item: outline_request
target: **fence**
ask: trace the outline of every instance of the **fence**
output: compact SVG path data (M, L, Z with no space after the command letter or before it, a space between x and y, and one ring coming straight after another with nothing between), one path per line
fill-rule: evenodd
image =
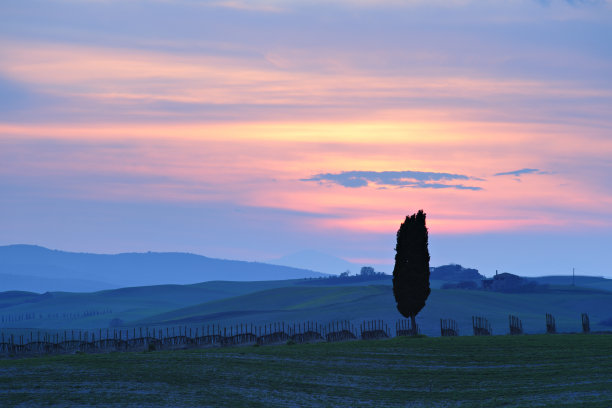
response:
M138 351L169 350L206 347L248 345L267 345L289 343L287 342L300 343L324 341L342 341L358 339L358 335L354 326L347 321L334 322L324 325L311 321L298 324L286 325L283 321L262 326L243 324L223 328L219 325L215 325L198 328L186 327L159 329L140 328L126 329L108 329L93 331L68 331L52 334L30 332L29 337L24 335L17 336L1 334L0 345L0 357L7 357L48 354L87 353L121 351Z
M451 319L440 319L440 322L441 336L445 337L446 336L458 336L459 334L458 327L456 321Z
M387 324L381 320L372 320L363 322L360 326L360 335L361 339L376 339L387 338L391 337L389 329Z
M411 320L401 319L396 322L396 336L413 336L419 334L419 328L417 324L412 328Z
M492 335L492 329L490 324L486 318L480 317L472 316L472 323L474 336L479 336Z
M262 326L256 326L252 324L241 324L224 327L217 325L209 325L195 328L191 327L166 328L100 329L96 331L67 331L51 334L30 332L29 336L12 334L7 336L2 331L0 341L0 357L11 357L50 354L110 352L115 351L144 351L246 345L266 345L295 343L348 341L358 339L378 339L391 337L391 333L387 324L381 320L362 321L358 332L350 321L337 321L323 325L312 321L289 324L282 322L272 323ZM486 318L473 316L472 322L474 336L493 335L492 326ZM396 336L413 336L419 333L418 326L412 327L410 320L401 319L396 322ZM441 336L459 336L457 321L451 319L440 319ZM522 322L518 317L509 315L510 334L523 334ZM553 315L546 313L546 333L557 333ZM581 314L583 333L590 333L589 319L588 314Z
M590 332L590 323L588 314L584 313L581 316L583 332L584 333L586 334Z
M555 334L556 332L556 328L555 317L548 313L546 315L546 333L551 334Z
M325 336L326 341L330 342L352 340L357 339L357 335L354 326L347 321L342 321L340 322L334 322L329 324L326 329L327 329Z
M510 334L513 335L518 335L523 334L523 331L522 322L518 317L511 315L509 315L509 322Z

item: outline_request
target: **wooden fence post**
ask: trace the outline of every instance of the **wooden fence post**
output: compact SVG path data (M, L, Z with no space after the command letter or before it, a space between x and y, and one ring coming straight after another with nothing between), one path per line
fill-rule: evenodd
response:
M555 334L556 332L556 324L554 316L548 313L546 313L546 330L547 334Z
M590 323L588 314L584 313L582 313L581 318L582 323L583 333L587 334L590 333Z

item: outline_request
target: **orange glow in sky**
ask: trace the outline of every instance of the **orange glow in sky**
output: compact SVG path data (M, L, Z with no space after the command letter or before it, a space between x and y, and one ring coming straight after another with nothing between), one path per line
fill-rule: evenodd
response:
M326 19L305 3L265 2L258 6L237 2L168 5L164 2L128 5L115 1L67 5L55 0L37 10L11 3L0 6L0 92L0 174L6 230L0 234L0 245L20 240L81 250L78 224L101 229L93 246L116 251L154 247L200 252L217 251L228 258L254 253L229 238L212 239L225 224L261 241L263 258L320 244L349 259L386 259L389 245L375 237L393 236L404 216L424 208L432 235L529 234L535 231L561 235L589 229L607 234L612 226L611 57L609 43L598 40L612 28L612 13L608 1L589 8L582 4L541 4L528 0L483 7L477 2L432 2L436 20L421 2L355 2L347 0L330 5ZM202 226L194 232L193 217L172 224L173 238L148 241L140 229L199 205ZM91 219L92 208L102 208L108 223L127 230L117 235ZM52 223L75 226L56 241L48 226ZM291 234L304 234L304 241L287 247ZM146 218L131 222L145 212L139 206L154 208Z

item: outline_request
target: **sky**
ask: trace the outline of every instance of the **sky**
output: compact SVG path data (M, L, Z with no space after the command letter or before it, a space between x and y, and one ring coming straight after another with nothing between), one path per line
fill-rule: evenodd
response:
M457 262L489 276L496 270L530 276L572 273L612 277L612 1L547 0L472 1L468 0L214 1L184 0L9 0L0 2L0 245L27 243L63 250L102 253L157 251L190 252L218 258L265 261L302 250L316 250L388 272L393 270L395 235L405 216L422 209L427 213L431 266Z

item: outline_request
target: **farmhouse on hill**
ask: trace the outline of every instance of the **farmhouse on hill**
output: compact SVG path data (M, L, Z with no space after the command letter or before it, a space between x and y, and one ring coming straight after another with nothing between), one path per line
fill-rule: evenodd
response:
M517 275L509 273L504 273L498 274L496 270L496 273L493 278L489 279L482 279L482 288L485 290L489 290L505 292L510 291L517 291L521 289L525 284L524 279Z

